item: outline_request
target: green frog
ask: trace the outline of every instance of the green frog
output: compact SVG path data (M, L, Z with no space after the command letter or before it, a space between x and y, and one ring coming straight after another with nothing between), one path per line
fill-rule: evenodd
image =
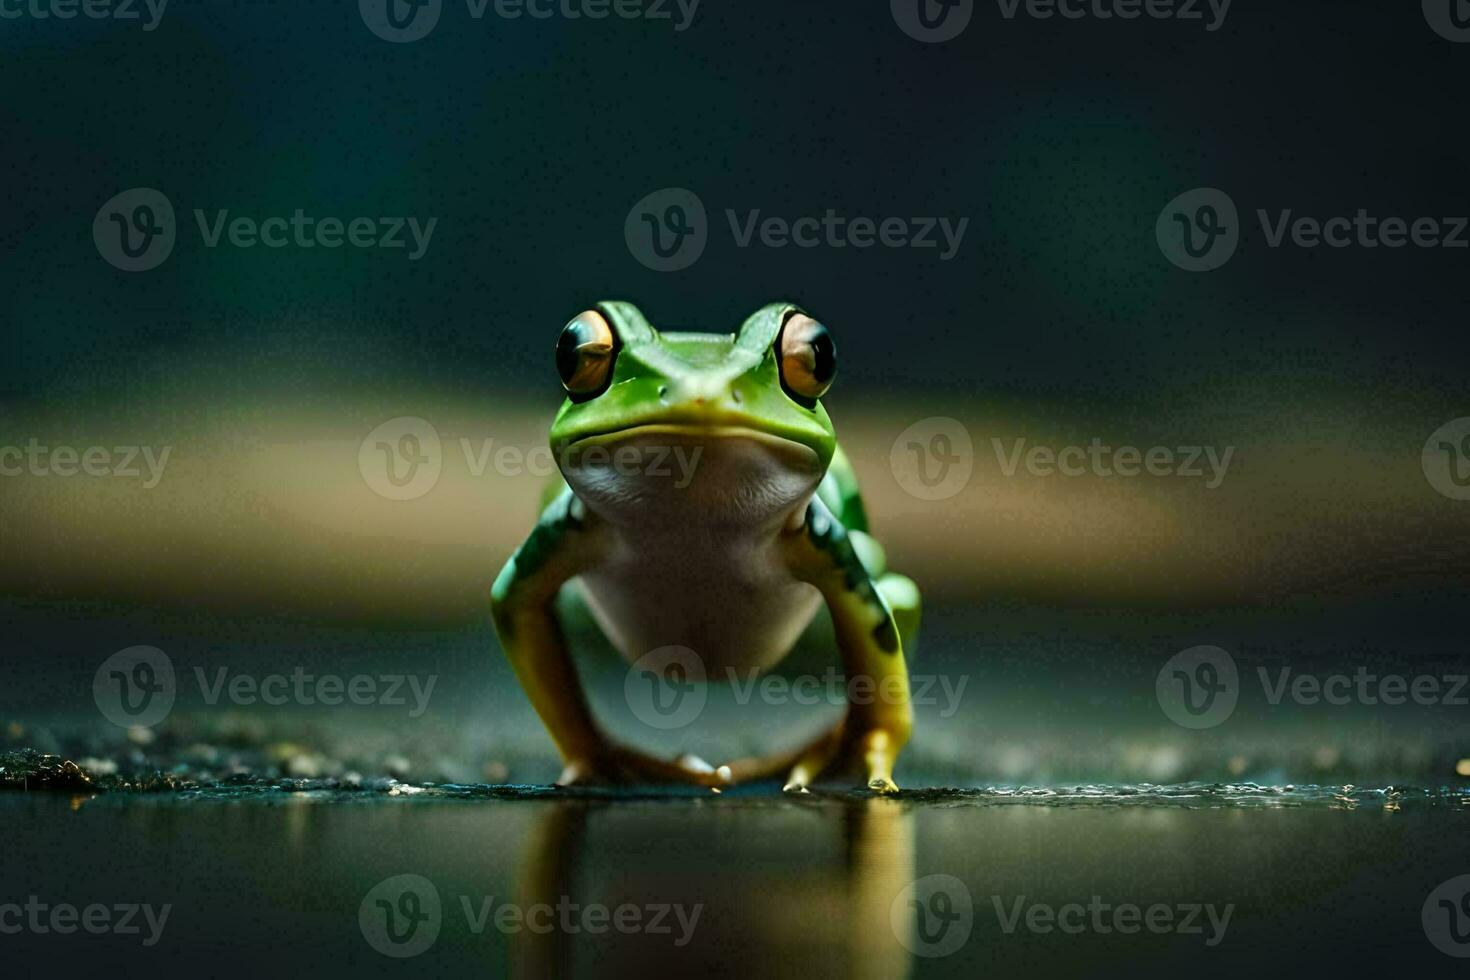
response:
M778 778L787 792L803 792L820 777L858 770L876 793L895 793L894 766L911 733L912 717L904 652L918 629L919 593L912 580L887 570L884 550L871 535L853 469L840 447L823 401L836 375L836 350L831 330L792 303L773 303L752 314L734 334L657 331L632 303L603 302L571 319L558 336L555 361L566 396L549 432L560 475L547 492L538 524L500 572L491 591L494 622L505 653L565 762L558 784L689 784L717 789L740 782ZM569 653L563 623L569 603L578 604L630 663L657 648L682 647L695 652L708 672L766 670L788 654L825 605L847 680L848 702L842 721L810 741L780 752L714 766L690 755L667 760L612 740L596 724Z

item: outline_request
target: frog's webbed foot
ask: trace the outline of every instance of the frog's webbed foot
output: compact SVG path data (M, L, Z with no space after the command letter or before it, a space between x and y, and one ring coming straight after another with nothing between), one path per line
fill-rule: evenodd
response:
M902 741L881 728L856 726L844 722L804 748L789 770L783 789L788 792L806 792L811 783L824 776L840 776L862 772L867 789L886 794L895 793L899 790L893 778L893 770Z
M893 778L893 770L902 742L884 730L844 721L797 749L765 757L744 759L731 763L728 767L735 783L782 777L784 792L807 793L811 784L824 777L839 777L861 773L868 789L885 794L898 792L898 787Z
M696 757L684 755L672 760L663 760L627 747L608 742L585 754L569 759L557 782L558 786L655 785L690 785L717 789L728 785L733 781L729 767L714 768Z

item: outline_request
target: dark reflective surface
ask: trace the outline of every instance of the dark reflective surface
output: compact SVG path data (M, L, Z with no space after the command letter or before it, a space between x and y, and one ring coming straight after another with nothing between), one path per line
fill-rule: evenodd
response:
M912 880L914 858L913 813L898 803L873 799L825 807L761 808L750 834L741 827L743 807L660 806L628 808L604 802L551 803L538 815L518 884L518 901L524 909L572 900L611 908L671 906L672 935L616 930L605 933L524 930L510 936L512 975L527 977L583 975L644 976L651 964L675 976L760 974L777 965L794 975L905 976L908 954L889 927L889 912L894 896ZM682 924L696 921L689 940Z
M546 976L972 976L997 969L1068 975L1101 970L1239 977L1246 970L1325 970L1392 963L1399 971L1456 965L1428 939L1420 914L1437 885L1470 867L1463 797L1426 792L1175 788L1091 787L1063 794L971 793L913 803L836 795L792 799L747 792L715 798L639 799L524 793L524 799L454 798L431 790L396 796L258 791L195 797L5 794L0 805L6 827L27 827L23 847L11 841L0 866L0 903L171 905L156 945L144 946L149 934L40 933L29 924L0 940L7 968L106 971L129 977L185 968L201 975L292 974ZM427 881L438 903L411 901L382 884L405 874ZM396 959L433 924L408 915L431 916L438 929L420 953ZM24 908L0 918L11 928L27 915Z

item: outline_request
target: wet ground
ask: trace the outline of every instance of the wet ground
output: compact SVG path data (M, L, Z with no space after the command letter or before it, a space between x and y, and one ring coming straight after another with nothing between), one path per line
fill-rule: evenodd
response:
M205 976L317 975L648 976L977 976L1001 970L1035 976L1175 973L1205 976L1443 969L1456 965L1431 940L1421 916L1437 885L1470 867L1470 795L1455 789L1195 784L992 789L909 793L896 800L832 791L793 799L762 787L709 795L574 793L534 787L384 783L343 790L330 780L239 780L227 785L154 793L0 793L0 820L27 833L11 841L0 869L0 897L19 906L0 925L34 914L40 923L0 937L7 968L149 976L163 969ZM56 934L55 908L94 904L117 922L131 904L136 932Z
M835 784L806 796L784 796L771 784L708 792L552 790L557 761L539 724L480 626L457 631L337 631L264 622L124 621L12 609L12 639L48 656L5 660L0 678L0 822L10 831L0 861L0 958L7 976L104 972L119 976L405 975L918 977L1152 975L1222 976L1445 971L1470 949L1470 780L1456 771L1470 755L1470 732L1460 703L1337 706L1269 697L1277 674L1463 676L1456 606L1427 614L1421 600L1370 609L1344 606L1279 619L1225 612L1173 617L1124 611L935 610L933 639L914 660L913 674L937 679L900 768L901 796L885 800ZM620 667L583 663L598 714L618 734L658 752L690 748L711 759L794 741L833 719L841 706L739 703L728 687L714 689L698 724L668 735L639 728L622 698ZM333 710L314 703L272 707L206 699L219 668L255 679L304 671L438 678L427 710L392 704ZM1228 721L1196 732L1171 722L1156 697L1155 677L1172 652L1202 641L1227 646L1240 664L1240 703ZM119 729L100 714L92 682L103 654L145 640L169 652L179 698L166 719L148 729Z

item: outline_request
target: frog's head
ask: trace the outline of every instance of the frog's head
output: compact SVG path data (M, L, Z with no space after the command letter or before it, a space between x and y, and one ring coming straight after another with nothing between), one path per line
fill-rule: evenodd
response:
M837 445L831 421L820 401L835 376L835 347L827 329L793 304L770 304L749 317L734 335L656 331L634 305L607 301L575 317L562 330L556 346L556 365L568 395L551 428L551 446L567 482L598 510L634 510L617 505L676 497L709 510L712 501L723 500L745 521L771 515L811 494L824 474Z

